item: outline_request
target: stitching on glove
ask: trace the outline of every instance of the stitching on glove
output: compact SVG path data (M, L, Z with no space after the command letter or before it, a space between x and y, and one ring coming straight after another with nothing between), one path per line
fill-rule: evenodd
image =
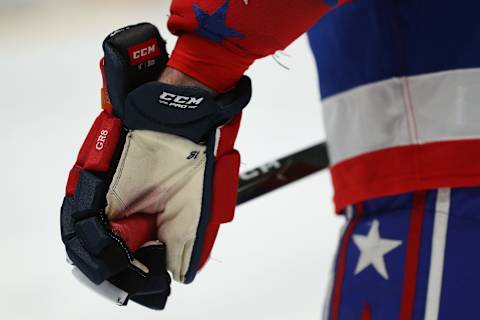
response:
M108 237L109 236L119 244L125 252L129 260L132 261L134 258L131 254L130 250L126 247L123 241L119 239L119 237L111 232L108 233Z
M131 139L132 137L132 133L130 130L126 138L123 152L119 163L117 167L117 171L115 174L115 181L111 184L110 189L114 197L120 202L122 206L124 211L127 211L127 206L125 202L121 199L116 190L119 183L120 179L122 176L126 161L127 155L129 152Z
M189 267L190 263L186 264L185 263L186 260L191 258L191 252L190 254L186 254L186 248L191 246L193 251L193 245L195 241L196 233L195 231L195 234L190 234L190 235L189 239L184 242L183 247L182 254L175 257L176 258L176 262L179 267L178 274L182 282L185 281L185 277ZM187 270L182 270L182 268L185 264L187 266Z

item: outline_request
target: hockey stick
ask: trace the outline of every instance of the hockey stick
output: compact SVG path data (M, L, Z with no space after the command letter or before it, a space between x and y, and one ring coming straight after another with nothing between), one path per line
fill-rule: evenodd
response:
M329 163L327 152L326 143L321 143L279 159L267 163L246 172L240 174L237 205L239 205L268 193L328 167ZM142 244L156 236L156 216L147 214L138 214L125 219L110 222L112 231L123 239L132 251L136 251Z
M326 143L321 143L308 148L276 160L272 161L248 171L240 174L237 205L239 205L268 193L316 172L325 169L329 166L329 162L327 152Z

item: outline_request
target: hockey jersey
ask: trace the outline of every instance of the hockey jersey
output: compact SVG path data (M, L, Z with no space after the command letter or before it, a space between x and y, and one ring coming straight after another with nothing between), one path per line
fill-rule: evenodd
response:
M460 0L455 2L444 0L312 0L298 1L276 0L221 0L207 1L173 0L169 28L180 37L169 64L176 68L219 91L225 91L234 84L253 61L283 48L317 22L308 35L317 60L326 132L331 162L331 171L335 192L334 200L338 212L348 205L369 199L423 189L480 185L480 91L480 24L477 17L480 6L476 1Z

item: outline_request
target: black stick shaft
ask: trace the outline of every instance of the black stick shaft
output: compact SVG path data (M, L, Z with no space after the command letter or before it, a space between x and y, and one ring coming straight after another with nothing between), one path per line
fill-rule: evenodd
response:
M237 205L241 204L284 186L316 172L328 168L329 164L326 143L321 143L277 160L272 161L256 168L240 174Z

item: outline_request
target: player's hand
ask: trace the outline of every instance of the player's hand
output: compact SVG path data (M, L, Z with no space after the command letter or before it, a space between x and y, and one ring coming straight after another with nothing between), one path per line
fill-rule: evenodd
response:
M130 299L154 309L162 309L170 291L168 269L176 280L185 283L191 282L210 254L220 224L231 220L235 209L240 156L233 146L239 128L241 112L248 102L251 94L250 81L245 76L231 92L214 97L207 91L199 88L170 85L156 81L168 60L163 40L154 26L145 23L115 31L104 40L104 89L104 110L95 121L81 149L76 163L70 173L61 216L62 237L69 258L83 274L96 284L109 283L125 291L128 296L124 303Z

